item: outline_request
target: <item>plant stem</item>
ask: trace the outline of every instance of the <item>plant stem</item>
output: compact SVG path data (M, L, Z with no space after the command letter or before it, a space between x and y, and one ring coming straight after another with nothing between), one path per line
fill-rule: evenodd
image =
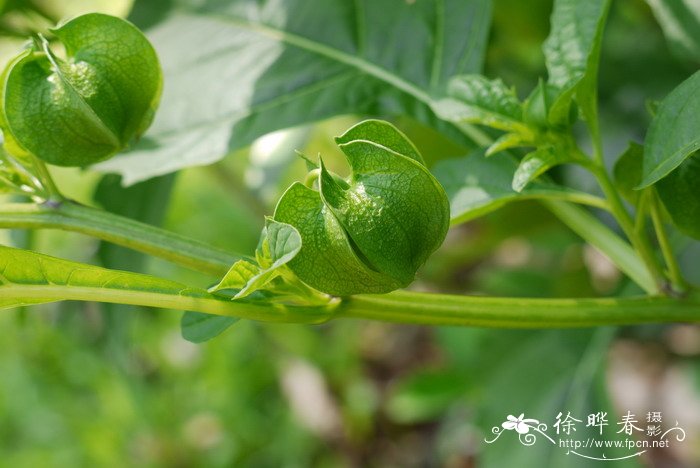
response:
M284 306L267 303L257 303L242 301L233 301L229 298L212 295L203 290L183 286L179 291L153 291L136 287L132 289L118 289L43 284L39 285L12 285L8 287L1 287L3 301L20 300L23 305L47 303L68 300L100 302L192 311L222 316L228 316L265 322L298 323L318 323L326 321L330 316L330 306L319 307ZM8 307L0 303L0 309Z
M647 212L649 208L649 190L643 190L639 195L636 205L636 209L634 225L635 234L640 235L646 228L646 218Z
M638 253L652 277L656 286L654 292L661 292L660 286L663 276L661 266L645 232L637 232L635 229L635 224L629 213L624 206L619 194L610 179L604 166L599 164L594 174L600 185L609 203L612 212L623 231Z
M627 237L641 258L653 279L655 286L653 293L658 293L662 291L661 282L663 275L661 267L654 251L644 230L636 230L636 224L625 207L618 191L609 177L605 164L602 139L598 114L597 85L591 91L592 95L587 110L583 113L587 114L587 123L592 142L594 166L590 168L597 180L610 206L613 215ZM575 145L575 152L583 154ZM598 53L599 54L600 41L598 41Z
M552 200L544 200L543 204L564 223L585 240L603 253L626 274L649 294L654 294L658 292L658 286L654 279L630 245L611 231L586 210L568 204L564 202Z
M687 290L687 284L686 284L667 235L661 215L661 210L656 192L653 188L649 193L650 205L650 211L652 220L655 230L657 239L668 270L669 278L675 291L681 292Z
M176 263L200 272L216 276L223 276L239 257L223 250L217 249L187 237L101 210L84 206L68 200L56 203L52 202L39 205L23 203L0 204L0 228L20 228L29 229L52 228L82 233Z
M631 247L600 221L581 208L571 203L554 200L544 199L539 201L546 207L563 223L587 242L604 254L621 270L649 294L655 294L660 291L657 283L637 254ZM493 142L490 137L475 126L464 123L454 123L458 129L480 146L490 146ZM576 149L584 160L590 160L587 156ZM613 210L612 205L609 210Z
M441 325L470 326L497 328L565 328L667 322L700 322L700 300L696 297L677 299L662 297L562 299L504 298L436 294L399 291L383 295L356 295L322 307L301 307L243 301L232 301L228 298L213 296L200 289L178 287L165 291L154 291L146 289L112 289L108 287L88 287L47 284L35 285L1 285L3 301L18 299L24 304L34 304L66 300L93 301L185 310L269 322L300 323L318 323L337 318L352 318L436 326Z
M560 328L674 321L700 322L700 305L697 301L685 302L663 297L572 299L549 299L476 297L420 293L400 291L382 295L360 295L345 299L333 317L351 317L401 323L432 325L451 325L508 328Z
M58 189L46 165L43 161L32 155L32 161L37 173L40 182L45 190L49 200L58 202L65 199Z

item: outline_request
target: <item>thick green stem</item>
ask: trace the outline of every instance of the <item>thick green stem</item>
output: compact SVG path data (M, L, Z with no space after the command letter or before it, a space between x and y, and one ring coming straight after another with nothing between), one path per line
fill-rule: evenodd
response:
M557 328L664 322L669 321L700 322L700 303L696 300L677 300L661 297L573 299L522 299L429 294L401 291L382 295L360 295L345 299L334 314L335 318L346 317L428 325L452 325L509 328Z
M399 291L383 295L356 295L322 307L298 307L238 301L217 297L198 289L186 288L181 290L156 292L146 289L118 289L57 285L12 285L1 292L3 301L19 298L24 305L66 300L94 301L186 310L267 322L304 323L318 323L337 318L354 318L426 325L447 325L504 328L562 328L666 322L700 322L700 301L695 297L681 300L662 297L566 299L501 298L435 294Z
M68 201L56 203L51 202L40 205L22 203L0 204L0 228L21 229L38 229L53 228L85 234L179 264L197 271L216 276L223 276L232 264L241 258L232 254L186 237L101 210L88 207Z
M297 307L239 301L233 301L229 298L214 296L203 290L184 287L177 292L140 289L136 286L132 289L119 289L59 285L45 285L14 285L2 289L2 299L0 309L7 308L2 301L17 300L23 305L48 303L67 300L90 301L192 311L222 316L228 316L266 322L299 323L319 323L328 320L332 305L324 307ZM16 303L12 303L12 307L16 307Z

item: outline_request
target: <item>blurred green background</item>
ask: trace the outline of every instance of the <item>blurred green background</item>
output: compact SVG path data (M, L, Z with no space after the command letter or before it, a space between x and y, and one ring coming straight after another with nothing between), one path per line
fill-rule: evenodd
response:
M611 422L628 409L642 417L648 411L663 411L669 427L676 419L687 431L686 441L617 466L700 467L700 327L680 325L565 331L520 331L399 326L361 321L342 321L319 326L269 325L242 321L213 341L197 346L180 338L180 312L88 303L62 303L3 312L0 316L0 467L132 466L375 467L447 466L452 467L594 466L541 448L525 448L513 439L488 447L482 440L510 414L538 418L551 424L559 411L579 414L609 410ZM64 169L54 170L59 185L69 196L241 253L253 252L264 219L285 187L305 174L304 163L294 155L295 148L313 156L319 151L342 173L341 158L331 140L361 118L347 116L267 136L211 166L190 169L123 189L117 177ZM415 290L510 296L573 297L634 292L615 268L536 203L518 203L451 231L444 245L420 272ZM607 154L619 154L631 138L641 142L648 122L647 101L659 100L699 65L690 58L673 55L648 5L641 1L614 1L603 49L600 96ZM540 46L548 32L551 1L496 0L485 73L515 85L522 97L545 72ZM204 287L215 280L75 234L59 232L0 232L0 242L109 267L147 272ZM36 2L42 15L22 10L22 1L4 4L0 54L12 53L21 42L14 33L61 15L96 9L129 16L130 2ZM437 134L408 119L396 120L429 159L455 150ZM681 258L689 278L700 280L700 250L688 247ZM575 186L590 189L593 184L580 172L564 168L555 175ZM136 4L137 13L153 5Z

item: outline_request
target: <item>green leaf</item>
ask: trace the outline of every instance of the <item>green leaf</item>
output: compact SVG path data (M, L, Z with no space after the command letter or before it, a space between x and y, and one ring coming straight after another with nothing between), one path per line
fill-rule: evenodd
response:
M523 119L529 125L543 129L550 127L554 122L550 122L550 111L560 94L560 90L555 86L545 83L541 78L537 85L533 90L523 104Z
M525 139L521 133L506 133L494 141L485 151L485 156L488 157L511 148L533 145L532 142Z
M455 77L450 81L448 91L449 97L439 100L433 104L433 109L440 118L453 122L475 123L507 131L512 131L526 134L530 132L522 122L523 108L517 97L513 88L508 88L500 79L491 80L479 75L465 75Z
M430 371L424 371L409 375L395 384L391 390L386 405L387 415L394 421L400 424L413 424L430 421L441 416L446 410L463 396L468 382L468 377L461 373L453 370L440 372Z
M662 102L656 115L650 125L644 144L644 157L642 171L642 180L638 188L646 187L655 183L673 171L688 157L700 148L700 121L697 117L700 113L700 72L699 70L673 90Z
M0 246L0 308L8 308L57 301L70 297L70 293L85 296L85 300L99 298L105 302L114 302L131 303L130 297L120 294L128 291L131 296L150 295L161 298L163 308L172 304L168 297L192 296L201 297L207 296L206 292L195 288L188 288L178 283L140 274L111 270L55 258L23 250ZM55 294L47 297L46 290L56 290ZM35 290L40 294L32 294Z
M478 150L465 157L444 160L433 166L433 172L444 188L450 201L452 224L462 223L484 215L499 208L507 203L519 200L534 199L558 199L587 204L600 207L600 200L590 195L548 182L533 182L519 193L511 187L518 164L517 160L505 154L487 158L483 157L483 150Z
M528 154L521 160L512 180L512 189L519 193L536 178L543 174L551 168L555 166L570 161L566 154L550 146L543 146Z
M413 281L416 271L441 244L449 226L449 205L443 189L421 162L422 158L413 145L397 130L387 123L370 120L358 124L336 140L348 160L353 173L347 181L329 173L321 160L318 192L300 184L294 184L282 197L275 211L275 220L291 224L300 232L303 243L299 255L289 262L290 268L302 281L323 292L340 296L368 292L386 292L408 285Z
M700 153L696 152L693 156L689 157L676 169L664 178L657 182L655 186L659 196L676 227L683 233L696 239L700 239L700 196L698 192L698 183L700 179Z
M26 51L10 62L3 76L2 95L3 129L20 146L49 163L64 166L84 166L108 158L125 147L135 138L141 135L151 123L159 100L162 82L160 67L154 50L142 33L131 24L121 19L102 14L93 13L78 17L53 30L53 34L60 40L66 51L66 59L61 59L52 52L44 39L35 49Z
M293 0L274 4L252 0L236 0L231 2L182 0L164 20L149 31L163 64L167 82L160 111L150 131L134 151L101 164L100 170L122 173L127 184L185 167L212 163L266 133L342 114L388 115L407 114L433 126L445 125L435 119L428 106L432 94L442 94L450 76L480 72L490 20L490 2L486 0L422 0L416 3L391 0Z
M201 312L223 316L278 322L316 323L327 320L337 303L328 301L311 306L307 304L295 306L247 301L232 301L228 298L213 295L200 288L188 287L179 283L147 275L106 269L94 266L56 258L29 251L0 246L0 309L67 300L96 301L107 303L127 304Z
M182 317L181 322L181 332L184 339L194 343L201 343L209 340L219 335L239 320L234 317L225 317L195 312L185 312Z
M637 204L641 192L635 189L639 184L641 180L643 155L644 151L643 146L631 141L628 147L616 161L613 172L615 182L621 194L626 200L635 205Z
M691 1L646 0L660 24L673 53L680 58L700 62L700 2Z
M246 260L237 261L218 284L209 289L210 292L232 289L240 290L235 294L234 299L239 299L247 296L258 290L265 288L271 281L281 274L280 269L294 258L301 251L302 241L299 232L291 225L268 219L261 235L261 245L256 254L258 265Z
M559 123L567 121L572 97L577 92L578 101L587 119L591 120L595 118L593 108L595 104L595 82L597 78L598 62L603 29L609 8L610 0L556 0L551 19L551 31L543 46L546 64L549 76L548 83L559 89L561 93L551 106L549 118L550 122Z
M621 439L616 423L619 419L605 390L606 356L616 331L609 327L592 330L498 331L447 329L440 330L442 341L449 338L453 344L446 343L448 354L456 355L462 349L461 342L466 342L466 349L490 349L488 355L467 361L454 371L470 375L470 393L481 395L480 411L475 421L481 432L479 465L488 468L512 467L527 468L551 467L564 468L587 468L594 466L589 459L573 455L569 449L552 443L535 431L536 441L533 445L520 444L517 431L505 431L494 443L488 444L483 439L493 440L492 427L500 427L508 415L525 414L525 418L533 418L547 425L546 433L555 440L567 438L565 434L557 435L553 425L559 412L565 417L569 411L579 422L572 438L585 441L589 437L599 437L598 428L586 427L587 415L601 411L606 412L609 426L605 428L604 437L614 441ZM605 456L612 457L629 455L627 448L613 448L604 449ZM615 467L639 467L638 462L633 459L614 462ZM603 453L599 450L582 448L577 451L587 455L602 457Z

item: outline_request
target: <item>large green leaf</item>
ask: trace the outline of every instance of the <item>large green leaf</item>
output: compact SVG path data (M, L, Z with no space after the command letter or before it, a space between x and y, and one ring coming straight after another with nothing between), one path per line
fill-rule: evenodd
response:
M160 67L153 48L140 31L124 20L103 14L93 13L77 17L52 31L66 49L66 60L55 55L46 41L23 53L10 63L3 76L2 91L2 124L6 140L12 139L27 151L52 164L64 166L84 166L107 158L128 145L132 139L141 135L151 123L159 100L162 83Z
M645 187L653 184L667 175L676 168L689 156L700 148L700 121L697 117L700 113L700 71L698 71L672 91L662 102L650 126L645 140L641 187Z
M513 189L514 176L518 167L518 162L508 155L502 154L488 158L483 157L483 151L479 150L463 158L455 158L442 161L434 166L433 172L445 189L450 201L451 218L453 224L469 221L497 209L507 203L518 200L533 199L558 199L599 206L599 200L591 195L547 182L534 181L519 192Z
M586 468L591 466L591 460L574 454L569 449L559 446L558 441L570 438L584 441L589 437L601 438L596 427L586 427L588 414L606 411L608 425L602 437L612 440L620 440L624 437L617 434L616 418L604 388L606 352L614 335L612 328L600 328L595 330L556 330L529 332L501 330L497 332L484 331L475 333L479 348L493 351L487 357L472 361L464 371L470 373L473 388L482 395L477 421L484 434L481 445L480 466L497 468L509 466L524 468L555 467L560 468ZM490 430L494 427L501 429L508 415L517 416L524 413L524 418L531 418L547 425L545 432L558 443L552 443L536 431L530 431L535 437L533 445L521 444L516 431L503 431L497 440L489 444L483 441L495 439ZM553 425L559 412L563 413L562 418L569 413L581 422L576 423L576 430L570 437L563 433L558 436ZM604 455L610 458L626 456L635 452L623 449L605 448ZM576 452L586 456L603 457L603 449L581 448ZM614 462L615 467L639 467L637 458ZM460 335L466 335L465 331L450 329L442 331L443 336L451 334L453 340Z
M433 94L442 94L447 81L453 75L480 72L490 17L490 2L486 0L424 0L417 2L386 0L293 0L288 2L239 0L229 2L181 0L166 19L148 31L162 61L167 82L159 112L151 130L133 152L101 164L101 170L121 172L129 183L189 166L207 164L271 131L346 113L409 114L426 122L435 118L427 106Z
M660 24L666 38L670 44L672 52L682 58L700 62L700 2L689 0L684 1L678 0L646 0Z
M556 0L551 19L551 31L543 46L546 64L549 75L548 82L560 89L560 96L553 104L550 111L550 120L558 123L567 120L571 98L575 93L586 117L590 120L594 118L595 92L595 82L597 78L598 60L602 38L602 33L611 0Z
M696 239L700 239L700 195L698 191L700 179L700 152L688 158L676 169L656 184L657 191L675 226L682 232Z

